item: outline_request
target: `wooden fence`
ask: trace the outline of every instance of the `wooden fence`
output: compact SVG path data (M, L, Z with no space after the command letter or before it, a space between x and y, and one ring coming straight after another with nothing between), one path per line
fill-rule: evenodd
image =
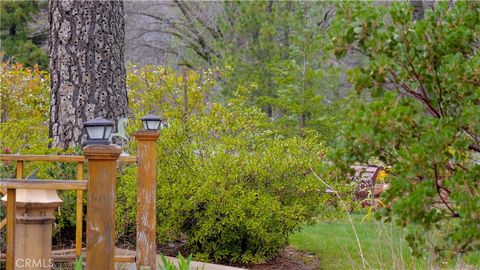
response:
M86 260L87 270L94 270L98 269L113 270L114 262L137 262L137 269L155 269L156 235L155 236L156 220L155 206L156 202L156 167L157 163L156 150L157 131L139 131L134 135L138 142L138 158L133 156L120 156L120 147L113 145L92 145L84 148L84 156L48 155L0 155L0 161L9 161L16 162L16 179L0 179L0 193L7 194L7 217L0 222L0 229L6 226L6 270L15 270L15 205L17 189L35 189L76 190L77 194L76 203L76 225L75 256L71 260L80 257L82 251L83 191L87 191L86 242ZM114 230L116 162L125 163L137 163L138 168L137 213L137 252L135 257L115 257L115 234ZM76 163L76 180L24 180L24 166L27 161L57 162ZM84 164L88 161L89 180L83 180Z

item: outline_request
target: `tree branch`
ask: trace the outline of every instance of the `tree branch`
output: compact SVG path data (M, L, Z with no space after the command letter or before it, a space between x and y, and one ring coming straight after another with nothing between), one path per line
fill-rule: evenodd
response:
M404 90L405 90L407 94L416 99L420 101L425 105L428 112L433 116L439 119L441 115L435 110L426 97L423 93L420 93L414 90L409 86L405 83L403 83L399 86ZM399 81L398 78L397 74L390 68L388 68L389 73L394 77L396 81Z
M439 178L437 168L437 164L434 164L435 181L435 185L437 192L438 195L440 199L447 208L451 213L452 217L460 217L460 215L453 210L447 202L446 202L441 193L441 188L442 188L439 183Z

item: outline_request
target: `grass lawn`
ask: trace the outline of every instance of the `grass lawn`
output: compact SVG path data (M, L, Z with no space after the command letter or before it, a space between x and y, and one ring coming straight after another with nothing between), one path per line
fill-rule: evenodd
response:
M290 245L297 249L314 253L319 257L321 269L363 269L362 261L359 249L352 226L347 218L329 223L321 223L311 226L307 226L290 237ZM363 215L353 213L352 217L359 239L365 259L366 269L428 269L428 256L420 259L414 258L409 254L409 249L401 229L388 223L387 224L373 220L367 220L362 222ZM478 252L469 256L464 259L465 263L474 266L464 269L480 269L480 254ZM446 264L444 268L449 268Z

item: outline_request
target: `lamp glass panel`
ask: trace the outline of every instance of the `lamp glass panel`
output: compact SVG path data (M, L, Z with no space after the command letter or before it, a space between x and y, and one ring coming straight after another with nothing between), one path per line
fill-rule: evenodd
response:
M110 138L110 137L112 130L113 127L111 126L106 126L106 130L104 139L106 139Z
M145 130L148 129L147 125L147 121L142 121L143 125L143 127Z
M86 128L90 139L103 139L104 130L104 126L90 126Z
M154 120L153 121L151 120L146 122L148 122L148 128L152 130L157 130L159 127L160 121Z

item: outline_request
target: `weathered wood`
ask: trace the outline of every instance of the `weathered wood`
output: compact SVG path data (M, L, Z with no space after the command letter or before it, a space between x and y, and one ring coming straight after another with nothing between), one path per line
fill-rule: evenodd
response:
M7 237L6 256L6 270L14 270L15 250L15 221L16 203L15 205L16 199L16 189L7 189L7 232L6 239ZM3 179L0 183L3 184Z
M83 229L82 231L83 211L83 191L81 190L77 190L76 207L76 238L75 247L76 251L75 254L78 258L79 257L81 256L82 248L82 235ZM78 162L77 165L77 180L83 180L83 175L84 163L82 162Z
M85 157L88 159L89 171L89 176L87 198L87 215L86 230L87 234L86 245L86 270L95 270L99 269L106 270L114 270L115 236L115 195L116 173L116 161L121 153L121 148L115 145L89 145L84 148Z
M114 262L117 263L132 263L136 261L136 257L134 256L117 256L114 258Z
M355 170L355 174L352 179L352 181L357 182L357 189L355 192L355 199L361 202L362 206L374 205L374 188L378 175L383 169L383 167L370 165L366 166L354 165L349 167Z
M41 161L62 162L82 162L85 160L84 156L58 155L9 155L3 154L1 155L0 156L0 160L9 161Z
M25 265L25 269L38 270L51 269L47 266L50 265L52 241L52 229L56 210L62 201L58 196L56 190L32 189L18 189L16 192L16 210L17 214L15 218L15 263L16 269L24 269L23 265ZM27 259L33 263L29 267ZM15 181L23 182L27 180L17 180Z
M83 181L73 180L31 180L9 179L1 179L0 184L0 188L11 189L31 189L64 190L87 190L87 181L81 180Z
M4 228L7 223L7 219L6 218L4 219L0 222L0 230L3 229L3 226Z
M119 162L126 163L136 163L137 161L137 157L135 156L120 156L118 160Z
M157 158L156 141L159 135L158 131L140 131L134 134L138 142L138 167L137 192L136 243L137 269L144 267L151 267L148 269L156 269L156 184Z
M17 161L16 166L16 179L23 179L23 168L24 162L22 161Z
M64 162L68 163L81 162L85 162L86 160L84 156L57 155L8 155L2 154L0 156L0 160L7 161L33 161L56 162ZM120 156L118 159L119 162L126 163L133 163L137 162L137 156Z
M53 254L52 253L51 258L54 262L74 262L77 258L77 256L73 254ZM115 257L114 258L114 262L117 263L132 263L136 260L135 256L117 256ZM6 255L7 254L0 253L0 262L5 261ZM84 262L86 259L84 256L83 258Z

